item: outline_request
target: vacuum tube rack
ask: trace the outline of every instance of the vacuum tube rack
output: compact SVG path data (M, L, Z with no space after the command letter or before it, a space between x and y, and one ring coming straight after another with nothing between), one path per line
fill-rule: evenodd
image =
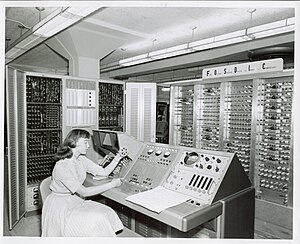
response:
M256 163L255 173L257 177L256 183L257 197L261 199L277 203L286 206L292 206L292 188L291 171L292 167L291 163L292 157L292 140L291 136L292 106L293 82L293 78L275 78L273 79L267 79L261 82L258 87L258 114L256 138L256 153L255 157Z
M223 148L224 150L230 152L236 152L237 155L244 169L247 174L249 173L250 162L251 142L251 134L252 112L252 100L253 86L252 81L240 81L238 82L234 82L226 83L226 90L224 112L224 125Z
M191 147L193 146L193 114L194 94L194 90L193 86L185 86L181 87L175 87L174 95L175 99L174 108L174 140L173 144L176 145Z
M56 151L57 147L61 142L62 134L61 127L62 111L61 98L62 88L61 79L33 76L27 76L26 79L27 125L27 184L35 184L39 182L43 179L51 175L54 164L54 159L53 157Z
M120 130L123 131L123 115L124 97L123 84L99 83L99 128Z
M196 148L211 150L219 150L219 130L220 108L220 93L221 89L220 87L220 83L215 84L207 84L198 86L198 94L196 102L196 108L197 114L196 123L197 127L196 140Z
M245 171L256 188L256 198L286 206L292 206L293 185L292 180L293 171L292 152L293 145L292 132L292 118L293 76L288 76L281 77L249 80L237 80L233 81L182 86L174 86L172 95L174 104L174 124L172 133L173 137L172 145L191 146L208 150L219 150L236 153Z

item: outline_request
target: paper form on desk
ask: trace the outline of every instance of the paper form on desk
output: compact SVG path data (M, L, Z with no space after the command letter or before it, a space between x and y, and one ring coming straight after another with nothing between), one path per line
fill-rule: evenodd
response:
M170 207L177 205L186 201L190 199L190 197L165 188L161 186L156 187L156 188L136 194L127 197L126 200L142 206L148 209L158 213Z

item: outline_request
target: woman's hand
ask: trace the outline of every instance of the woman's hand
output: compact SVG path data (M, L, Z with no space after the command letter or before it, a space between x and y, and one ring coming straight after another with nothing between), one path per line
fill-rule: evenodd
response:
M113 187L117 187L121 185L122 183L122 182L120 178L115 178L117 179L113 179L111 182L113 186Z

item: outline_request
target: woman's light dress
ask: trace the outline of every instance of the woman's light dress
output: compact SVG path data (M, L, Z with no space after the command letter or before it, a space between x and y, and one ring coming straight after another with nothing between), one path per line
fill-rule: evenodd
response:
M85 200L74 194L78 188L82 185L86 177L86 172L90 173L94 175L100 174L103 169L84 156L80 156L78 160L68 159L61 160L56 163L52 175L52 179L50 187L52 191L44 203L42 211L42 236L46 237L47 236L56 237L60 236L73 237L115 237L117 231L123 229L123 225L118 216L110 207L94 201L89 200Z

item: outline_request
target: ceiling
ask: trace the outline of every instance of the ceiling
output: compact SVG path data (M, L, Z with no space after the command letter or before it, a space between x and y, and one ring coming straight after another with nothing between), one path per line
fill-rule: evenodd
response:
M275 4L262 6L252 6L244 5L240 7L233 5L217 7L213 6L205 7L190 5L175 6L169 5L142 6L138 3L137 6L106 6L80 21L69 28L79 31L87 38L81 43L77 44L85 48L81 55L87 53L91 54L98 49L106 50L98 57L101 67L125 58L186 43L232 32L254 26L294 17L295 9L291 7L287 8L280 7ZM63 74L68 72L68 60L49 45L51 38L16 59L11 63L17 66L21 66L30 71L45 70L49 72ZM6 15L5 28L6 48L21 36L28 26L29 29L59 7L46 7L42 12L33 7L6 7ZM169 69L152 71L156 73L156 79L164 79L177 72L184 76L190 75L193 67L196 72L197 63L176 69ZM220 58L213 60L213 63L241 61L248 58L247 51L229 55L228 59ZM125 75L126 79L147 80L153 80L153 74L143 72L139 74ZM99 40L99 44L89 45L88 34L94 34ZM251 16L249 9L255 9ZM102 75L109 77L111 72ZM292 46L292 42L285 45ZM256 49L250 45L249 49ZM206 64L202 61L201 65Z

